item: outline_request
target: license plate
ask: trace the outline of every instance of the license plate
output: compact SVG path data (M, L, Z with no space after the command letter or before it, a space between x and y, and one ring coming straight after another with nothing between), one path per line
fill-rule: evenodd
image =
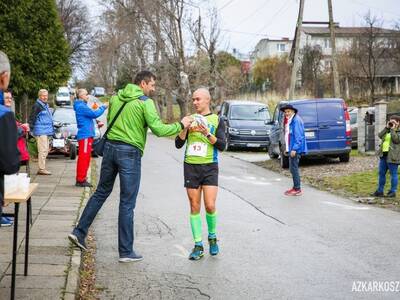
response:
M311 131L309 132L305 132L305 137L308 138L314 138L315 136L315 132Z
M254 147L255 148L260 147L260 144L247 144L247 147Z
M65 146L65 142L64 139L53 139L53 147L59 148L63 148Z

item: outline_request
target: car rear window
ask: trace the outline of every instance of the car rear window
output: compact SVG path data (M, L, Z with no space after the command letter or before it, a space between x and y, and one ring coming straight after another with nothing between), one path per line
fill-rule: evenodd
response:
M66 123L71 124L76 124L76 119L74 110L70 109L56 109L54 112L53 116L53 120L56 122Z
M265 105L233 105L231 108L230 119L237 120L270 120L270 117L268 109Z
M344 120L344 111L342 103L338 102L319 102L318 104L317 102L318 110L318 121L321 122L329 122L329 121L333 122L342 121Z
M304 123L316 123L317 121L316 103L315 102L312 102L308 103L303 103L295 106L296 109L297 107L299 116L301 117Z

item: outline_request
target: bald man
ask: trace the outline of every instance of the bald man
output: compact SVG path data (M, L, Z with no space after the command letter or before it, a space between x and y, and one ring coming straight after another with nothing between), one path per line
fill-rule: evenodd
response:
M210 107L211 97L209 91L203 87L195 91L192 98L196 114L192 116L195 120L190 128L182 130L176 138L175 142L176 148L182 148L186 142L186 147L184 165L184 185L186 189L190 204L190 222L195 245L189 257L190 260L200 260L204 255L204 249L202 241L202 222L200 214L202 194L206 211L206 218L208 229L209 253L214 256L219 253L219 248L217 243L216 230L217 217L216 206L216 201L218 189L218 150L223 151L226 143L225 138L225 125L216 114L211 113Z

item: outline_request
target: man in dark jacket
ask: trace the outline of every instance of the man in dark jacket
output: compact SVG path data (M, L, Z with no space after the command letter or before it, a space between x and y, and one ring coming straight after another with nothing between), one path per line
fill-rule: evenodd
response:
M2 144L0 148L0 218L1 218L4 195L4 175L17 173L19 169L19 153L17 147L17 132L16 121L13 112L8 107L4 106L3 92L8 86L10 78L10 66L8 58L6 54L0 51L0 140Z
M298 196L302 195L301 184L299 169L299 163L300 159L303 154L307 153L307 146L306 141L303 121L297 113L297 109L292 106L288 104L282 107L280 111L284 112L285 118L284 117L285 147L286 147L285 152L289 157L289 168L292 175L293 181L293 187L285 192L285 195L290 196Z
M48 136L52 136L54 132L53 121L52 115L49 109L48 100L48 91L44 89L41 89L38 94L38 98L34 105L33 104L32 112L29 118L29 126L32 133L35 137L37 142L38 152L38 161L39 169L37 173L39 175L51 175L50 171L46 170L46 160L49 150L49 141Z
M87 172L90 164L92 148L93 138L95 135L95 131L94 120L103 114L109 104L105 104L101 106L96 110L89 108L87 104L89 98L88 93L86 89L78 89L78 98L74 104L74 108L76 116L78 130L77 137L79 149L78 161L77 162L76 182L76 186L83 187L89 187L93 186L87 181Z

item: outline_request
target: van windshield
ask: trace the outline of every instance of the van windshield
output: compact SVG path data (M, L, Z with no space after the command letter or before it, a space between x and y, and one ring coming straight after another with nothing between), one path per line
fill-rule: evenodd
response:
M230 118L230 119L235 120L265 120L269 121L270 119L268 108L264 105L233 105L231 109Z
M104 94L105 93L105 89L100 87L95 87L94 89L97 94Z
M59 97L69 97L69 93L64 92L60 92L56 95Z

